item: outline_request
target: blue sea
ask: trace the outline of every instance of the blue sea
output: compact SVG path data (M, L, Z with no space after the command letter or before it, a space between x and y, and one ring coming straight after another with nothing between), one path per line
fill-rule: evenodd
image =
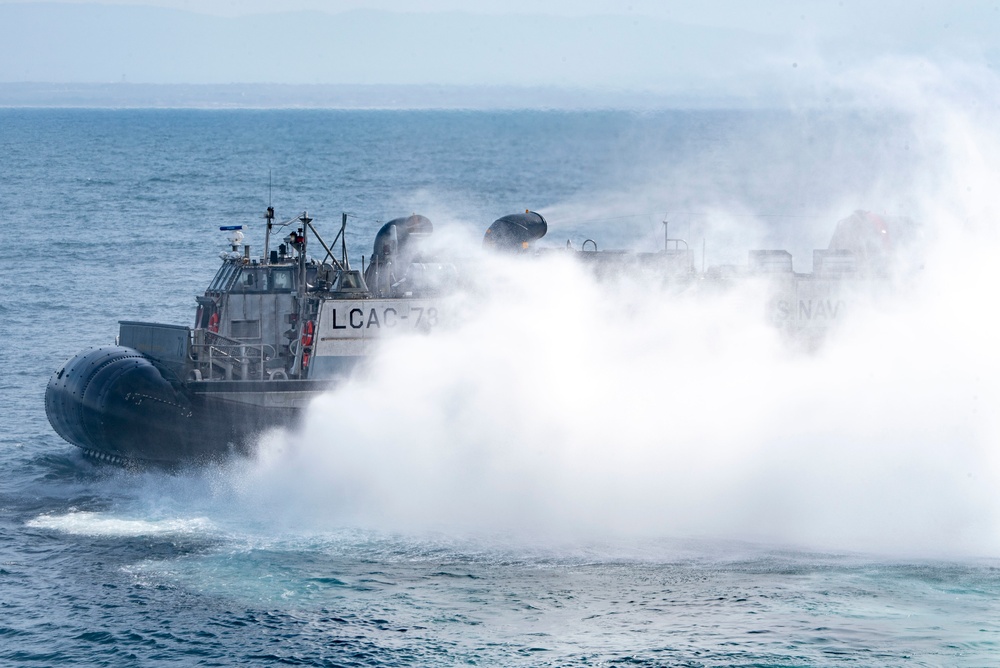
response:
M611 666L988 666L1000 664L1000 508L997 501L997 360L988 313L947 291L925 290L924 308L881 312L823 352L788 351L789 364L755 333L683 309L647 319L628 311L629 329L590 327L614 307L572 296L572 280L531 283L553 321L536 330L498 318L468 332L500 337L493 349L417 346L413 371L354 385L319 402L304 434L262 437L260 458L189 470L130 470L92 463L51 431L42 402L48 377L81 348L113 343L119 319L187 324L227 245L219 226L244 224L253 248L262 249L263 212L270 202L283 220L306 211L330 240L348 212L347 243L357 263L382 222L415 212L474 240L498 217L530 208L546 215L553 247L592 239L603 248L659 249L666 218L671 237L685 237L700 264L745 263L747 247L790 249L798 272L811 270L811 249L824 247L837 220L860 208L926 220L928 192L960 193L937 201L966 222L996 209L965 201L988 190L971 160L956 160L924 121L898 111L546 111L87 110L0 109L0 594L0 665ZM580 315L582 338L559 323ZM993 269L969 279L995 287ZM928 260L925 283L945 273ZM894 312L914 328L893 330ZM960 335L940 324L962 322Z

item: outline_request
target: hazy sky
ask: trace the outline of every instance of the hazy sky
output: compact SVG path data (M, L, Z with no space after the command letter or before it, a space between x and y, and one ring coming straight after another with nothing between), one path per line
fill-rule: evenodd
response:
M653 0L551 2L524 0L367 0L109 0L100 4L81 0L58 3L0 1L0 23L6 27L0 46L0 82L387 84L543 86L740 96L813 92L876 61L897 58L970 63L987 69L999 65L1000 0L955 3L888 0L658 2Z
M701 0L697 2L670 0L533 0L439 0L101 0L63 0L59 4L35 0L0 0L0 4L55 4L141 6L168 8L209 15L229 17L301 11L317 11L332 14L353 10L373 10L404 13L459 12L473 14L504 15L520 14L571 17L606 15L654 17L687 23L782 33L808 33L828 35L859 33L873 39L886 32L900 34L921 42L932 42L949 32L980 31L977 27L997 27L1000 14L1000 3L996 0L874 0Z

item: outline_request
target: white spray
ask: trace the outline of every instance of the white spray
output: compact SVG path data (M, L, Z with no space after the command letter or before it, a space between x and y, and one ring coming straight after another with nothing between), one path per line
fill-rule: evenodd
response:
M263 440L260 458L237 476L249 512L268 511L278 520L318 527L353 525L401 530L479 531L566 537L711 536L835 548L925 554L1000 553L1000 365L995 324L1000 205L988 196L997 181L1000 140L952 105L938 104L915 125L928 145L920 155L936 158L912 191L897 195L925 224L918 260L903 268L887 297L853 300L852 312L815 353L798 352L765 322L760 286L748 284L717 294L690 295L635 279L599 281L565 257L532 262L486 259L473 289L450 300L451 320L433 335L388 339L365 372L314 401L300 433L273 432ZM830 212L831 223L849 210Z

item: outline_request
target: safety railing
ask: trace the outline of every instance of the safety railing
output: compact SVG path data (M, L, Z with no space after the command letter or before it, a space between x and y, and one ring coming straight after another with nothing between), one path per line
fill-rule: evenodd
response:
M195 380L268 380L267 363L276 357L274 346L266 344L254 344L238 341L212 332L204 331L191 345L191 358L195 366Z

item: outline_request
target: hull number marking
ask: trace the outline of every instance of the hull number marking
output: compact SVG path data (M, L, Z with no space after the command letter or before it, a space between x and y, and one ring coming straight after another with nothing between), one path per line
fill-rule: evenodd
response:
M339 314L337 308L331 308L331 325L333 330L394 328L402 321L413 321L404 323L414 328L421 327L435 327L438 323L438 310L434 307L414 307L409 308L409 314L399 314L396 308L391 307L366 309L360 308L342 309Z

